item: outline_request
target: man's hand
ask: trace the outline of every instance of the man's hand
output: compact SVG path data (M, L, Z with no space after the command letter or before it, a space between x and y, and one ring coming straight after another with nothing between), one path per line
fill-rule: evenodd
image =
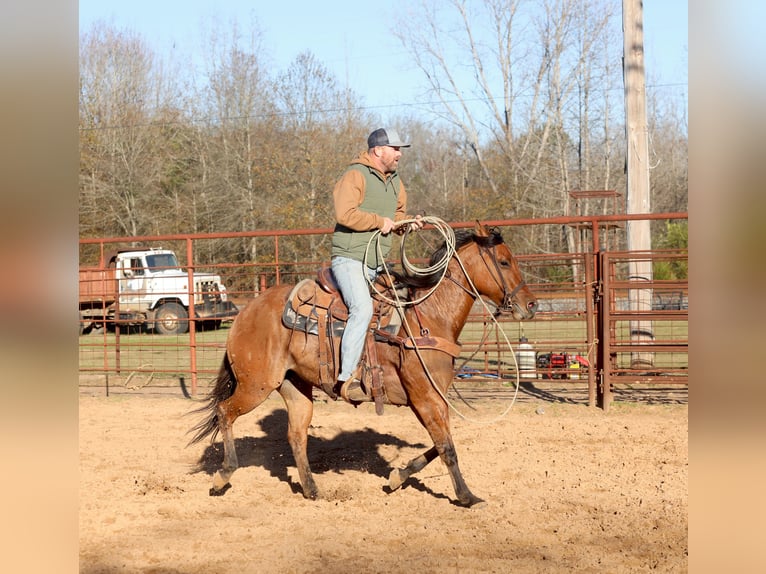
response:
M384 217L383 222L383 226L380 228L381 234L385 235L391 232L395 225L393 220L387 217Z
M422 220L422 216L419 214L414 216L414 221L409 224L412 231L417 231L423 228L424 224Z
M416 215L413 220L406 223L399 223L395 224L394 232L399 235L403 235L405 232L412 231L417 231L424 227L425 224L422 220L422 215Z

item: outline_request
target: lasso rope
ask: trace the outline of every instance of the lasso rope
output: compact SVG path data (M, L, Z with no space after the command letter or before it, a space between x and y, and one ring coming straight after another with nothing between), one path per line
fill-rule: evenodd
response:
M441 276L434 286L419 298L411 301L402 301L393 288L394 299L390 299L381 293L365 273L366 280L378 297L395 307L401 318L406 332L413 344L415 352L432 386L451 409L462 419L479 424L491 424L505 417L515 403L519 388L519 369L515 354L512 352L516 374L514 394L508 407L496 417L487 421L475 419L464 414L454 405L436 383L424 359L407 322L404 317L404 307L418 304L429 297L443 281L450 259L454 256L463 271L472 292L481 303L511 350L512 346L506 334L473 283L456 251L454 230L439 217L425 216L419 220L424 224L430 224L443 236L446 247L444 256L438 261L427 267L421 268L413 265L406 256L404 238L401 244L401 256L402 266L410 275L425 276L440 272ZM379 261L383 260L380 238L381 233L378 229L369 240L365 253L364 264L366 265L370 246L375 242ZM397 222L394 229L415 222L415 218ZM390 285L394 285L388 268L383 266ZM455 391L465 404L472 408L455 387ZM462 365L466 365L472 354ZM454 386L454 377L450 384Z
M430 224L443 236L446 245L445 254L440 260L427 267L418 267L412 264L406 254L404 238L401 244L401 260L403 269L410 275L419 277L431 275L438 272L443 273L437 283L420 298L410 301L402 301L394 291L394 299L390 299L380 291L376 287L366 274L367 282L380 299L399 309L408 306L414 306L426 299L434 292L444 278L450 260L455 253L455 231L440 218L431 216L424 216L419 220L424 224ZM378 229L371 237L366 248L364 262L366 267L370 248L374 241L379 262L384 259L380 242L381 233ZM416 222L415 218L397 222L394 229ZM384 271L390 285L394 285L388 267L384 265Z

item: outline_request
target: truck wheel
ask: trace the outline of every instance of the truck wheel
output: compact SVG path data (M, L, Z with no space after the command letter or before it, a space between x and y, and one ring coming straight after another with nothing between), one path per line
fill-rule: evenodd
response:
M179 304L170 302L161 305L157 310L155 316L155 331L160 334L169 335L182 334L188 332L188 314L185 308Z

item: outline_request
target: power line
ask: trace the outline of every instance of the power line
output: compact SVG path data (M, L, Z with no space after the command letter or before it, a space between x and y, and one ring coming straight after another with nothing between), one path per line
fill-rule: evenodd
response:
M334 114L353 111L357 112L397 108L429 108L436 105L461 103L485 103L490 101L486 98L477 97L475 98L457 98L449 100L436 100L424 102L408 102L392 104L330 108L292 112L271 112L240 116L225 116L219 119L219 123L237 122L272 118L277 117L295 117L310 114ZM151 121L144 123L137 123L126 125L115 125L82 127L78 128L80 132L85 132L154 127L161 128L190 123L195 124L215 121L214 115L197 119L189 117L185 122L180 120L166 121ZM673 88L688 88L688 83L668 83L647 85L646 89ZM623 91L622 86L612 88L604 88L603 92L614 91ZM525 97L521 93L517 98Z

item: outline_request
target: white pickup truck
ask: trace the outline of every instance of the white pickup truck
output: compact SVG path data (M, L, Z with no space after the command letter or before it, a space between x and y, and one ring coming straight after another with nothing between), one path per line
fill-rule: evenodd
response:
M192 289L189 288L190 273L180 268L176 255L173 251L164 249L130 250L116 251L105 257L97 267L81 267L79 274L79 334L85 334L95 327L113 327L116 323L120 325L141 325L160 334L182 334L188 332L191 308L196 321L217 327L223 319L234 317L238 312L237 307L229 300L226 289L218 275L205 273L192 273Z

